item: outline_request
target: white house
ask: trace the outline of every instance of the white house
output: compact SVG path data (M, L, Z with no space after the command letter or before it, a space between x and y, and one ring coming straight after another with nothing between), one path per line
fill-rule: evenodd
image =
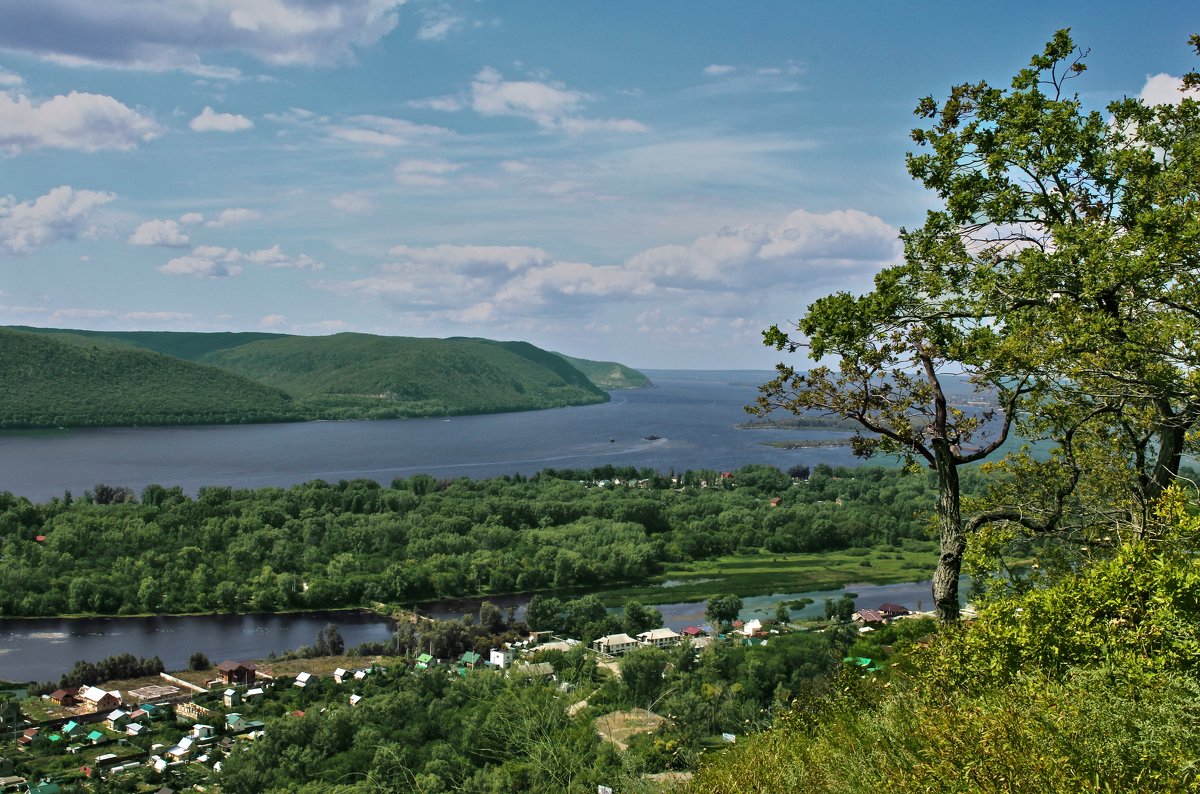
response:
M120 694L119 690L106 691L94 686L86 686L79 694L80 699L84 702L87 707L94 711L101 711L113 709L120 705Z
M668 628L658 628L637 634L637 639L642 645L663 648L675 645L680 641L680 634Z
M310 673L306 672L302 672L297 675L293 685L294 687L305 688L312 677Z
M758 632L762 632L762 623L758 618L748 621L739 629L737 631L747 637L752 637Z
M144 734L147 730L146 726L136 722L130 722L125 727L125 733L130 736L139 736Z
M195 739L190 736L186 736L179 740L178 744L167 751L167 755L179 760L189 758L193 750Z
M240 704L241 700L241 694L235 689L230 688L223 691L223 702L227 708L231 708Z
M339 667L335 669L333 676L336 684L342 684L349 675L349 671Z
M511 648L501 648L497 649L491 649L489 653L489 663L494 666L504 668L510 666L513 661L514 655Z
M635 648L639 645L638 640L624 633L619 633L599 638L592 643L592 647L595 651L612 655L622 655Z
M354 694L349 697L349 703L351 706L355 706L363 699L362 695Z

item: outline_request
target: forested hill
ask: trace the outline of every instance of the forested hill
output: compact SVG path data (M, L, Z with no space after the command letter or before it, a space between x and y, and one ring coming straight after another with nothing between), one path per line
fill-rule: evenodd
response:
M207 423L420 417L518 411L604 402L609 395L561 356L522 342L499 342L481 339L420 339L347 333L324 337L247 333L108 332L21 328L3 329L8 373L29 371L28 376L5 379L5 396L0 408L0 423L10 427Z
M649 378L640 372L617 362L605 361L593 361L571 357L561 353L554 353L558 356L587 376L589 380L601 388L609 390L644 388L654 386Z
M49 335L38 335L0 328L0 427L93 426L143 424L192 424L278 421L302 418L290 397L280 389L253 382L234 373L145 350L131 349L102 340L83 344L78 336L73 343Z
M255 342L205 356L202 361L283 389L324 416L372 418L501 412L606 402L608 394L547 352L519 343L500 343L475 339L420 339L345 333L326 337L289 337ZM539 362L535 350L547 359Z

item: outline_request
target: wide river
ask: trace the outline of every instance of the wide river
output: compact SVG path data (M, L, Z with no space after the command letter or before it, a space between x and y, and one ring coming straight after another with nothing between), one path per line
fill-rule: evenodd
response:
M734 426L751 418L744 412L771 371L647 371L656 388L614 392L610 403L542 411L455 418L227 426L119 428L0 433L0 488L41 502L70 491L77 495L101 482L140 490L148 484L177 485L192 494L205 485L286 486L314 479L372 478L383 483L418 473L479 478L518 473L531 474L546 468L590 468L608 464L680 472L689 469L731 470L750 463L765 463L785 469L797 464L856 465L847 446L785 450L762 445L764 441L833 437L828 431L741 431ZM181 668L192 651L201 650L213 658L260 658L310 643L330 616L201 616L177 618L0 621L0 678L21 680L57 677L79 659L96 660L119 652L161 657L169 669ZM392 625L387 620L341 615L336 619L348 644L389 638ZM663 609L668 625L698 622L697 604ZM747 600L747 614L765 605ZM880 600L906 601L900 593ZM914 591L928 594L927 584Z
M529 412L451 418L213 426L121 428L0 432L0 488L42 502L69 490L76 496L100 483L141 489L148 484L177 485L192 494L205 485L230 485L240 487L287 486L310 480L374 479L386 484L396 477L424 473L436 476L483 478L515 473L532 474L547 468L589 468L608 464L669 470L704 469L729 470L751 463L766 463L785 469L796 464L856 465L848 446L787 450L764 446L762 441L830 437L827 431L740 431L734 426L749 419L743 408L757 397L757 386L772 377L770 371L647 371L657 388L613 392L611 403Z

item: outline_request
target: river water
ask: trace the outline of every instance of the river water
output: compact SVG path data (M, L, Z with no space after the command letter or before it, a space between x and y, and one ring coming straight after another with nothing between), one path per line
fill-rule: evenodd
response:
M734 426L749 419L744 410L773 372L648 371L656 388L614 392L610 403L542 411L456 418L260 425L94 429L0 433L0 488L41 502L69 490L77 495L101 482L140 490L150 483L177 486L192 494L207 484L241 487L286 486L306 481L369 478L385 482L423 472L439 477L483 478L515 473L532 474L547 468L590 468L607 464L681 472L688 469L731 470L750 463L765 463L785 469L797 464L856 465L846 446L788 450L765 446L760 442L832 437L827 431L740 431ZM0 620L0 678L45 680L62 674L81 658L93 661L119 653L161 657L169 669L182 668L193 651L202 651L213 660L258 658L311 643L330 615L253 615L94 619ZM393 626L385 619L340 613L335 618L348 645L388 639ZM702 605L660 605L668 625L678 628L702 620ZM780 594L774 601L811 596L819 613L824 594ZM747 599L747 617L762 605ZM908 605L900 594L881 598ZM926 595L929 586L914 585Z
M386 484L396 477L424 473L436 476L483 478L518 473L532 474L547 468L589 468L603 465L649 467L662 471L694 469L730 470L751 463L766 463L785 469L796 464L856 465L848 446L787 450L765 446L760 442L831 437L829 431L740 431L734 426L749 419L743 408L757 397L757 385L770 379L771 372L647 371L657 388L614 392L610 403L530 412L451 418L223 426L116 428L0 432L0 489L41 502L70 490L76 496L100 483L130 487L138 492L148 484L177 485L192 494L205 485L230 485L238 487L287 486L310 480L374 479Z

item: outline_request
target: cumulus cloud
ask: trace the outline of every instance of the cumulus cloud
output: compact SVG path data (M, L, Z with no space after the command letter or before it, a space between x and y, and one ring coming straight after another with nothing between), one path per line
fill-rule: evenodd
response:
M211 228L219 228L248 222L262 218L263 214L259 211L245 208L232 208L221 211L215 219L207 221L204 225Z
M193 131L202 132L224 132L228 133L242 131L253 128L254 124L249 118L241 115L226 113L217 113L210 107L206 106L200 114L192 119L189 125Z
M344 213L354 215L371 215L375 210L375 205L368 196L360 192L351 192L337 195L330 199L330 204L335 208Z
M218 246L197 246L188 254L172 259L158 269L162 274L188 276L199 278L226 278L240 275L244 270L242 263L246 262L274 268L287 268L313 271L323 269L325 264L305 254L289 257L277 243L270 248L244 253L237 248L230 249Z
M1195 98L1200 97L1200 92L1195 91L1185 92L1181 91L1183 84L1181 78L1164 73L1148 76L1145 84L1139 96L1142 101L1150 105L1163 104L1177 105L1186 95Z
M722 76L727 75L735 71L736 67L724 64L714 64L707 65L702 71L706 76Z
M93 235L96 229L93 218L98 208L114 200L116 194L86 190L77 190L68 186L60 186L31 201L19 202L12 196L0 197L0 255L23 255L60 240L70 240Z
M878 218L856 210L846 210L820 214L797 210L778 222L728 228L699 238L689 245L670 245L653 248L629 258L627 266L662 285L721 289L750 280L756 283L806 285L872 274L899 256L898 230Z
M129 238L128 243L132 245L146 246L186 247L190 239L175 220L161 220L155 219L141 223Z
M0 48L26 53L71 66L92 65L158 71L179 69L213 77L229 77L237 72L206 65L201 58L209 52L240 51L266 63L276 65L323 65L351 60L355 49L372 45L397 26L397 9L405 0L190 0L105 0L100 14L92 0L40 0L0 4Z
M181 224L190 225L203 222L204 218L203 214L198 212L188 212L180 216L179 221Z
M105 150L128 150L162 135L164 130L158 123L106 95L73 92L41 102L36 102L23 95L12 96L9 92L0 91L0 152L11 155L38 148L54 148L90 152Z
M647 126L633 119L591 119L578 115L578 111L592 97L582 92L570 89L560 83L529 80L505 80L499 72L491 67L484 67L473 79L471 87L471 108L482 116L513 116L531 120L544 130L560 130L575 134L596 130L605 130L623 132L647 132Z
M23 84L23 78L15 73L12 73L0 68L0 86L7 87L14 87Z
M463 165L439 159L410 159L399 162L394 170L394 176L397 183L412 187L438 187L446 185L448 181L447 176L462 169Z

